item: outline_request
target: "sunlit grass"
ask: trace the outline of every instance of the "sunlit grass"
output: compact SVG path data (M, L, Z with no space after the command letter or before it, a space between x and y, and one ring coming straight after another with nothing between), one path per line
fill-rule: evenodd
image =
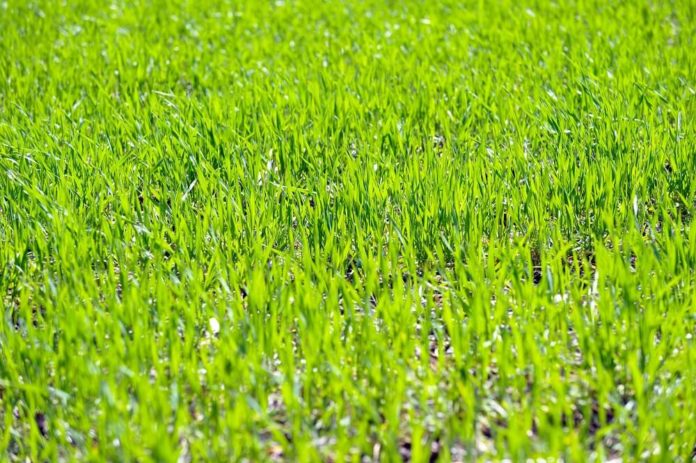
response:
M0 296L0 461L106 460L113 461L289 460L302 461L494 460L536 458L689 461L696 455L696 226L692 221L696 206L696 12L693 2L381 1L10 1L0 2Z

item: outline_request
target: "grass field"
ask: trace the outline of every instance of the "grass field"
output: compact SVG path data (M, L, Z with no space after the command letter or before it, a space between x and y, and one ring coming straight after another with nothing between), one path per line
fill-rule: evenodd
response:
M3 0L0 9L0 461L390 461L555 460L694 461L696 454L696 17L695 1L582 0L286 1Z

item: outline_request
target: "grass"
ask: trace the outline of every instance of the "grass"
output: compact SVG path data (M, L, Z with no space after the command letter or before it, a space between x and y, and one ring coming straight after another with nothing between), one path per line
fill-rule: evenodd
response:
M693 1L319 1L5 1L0 7L0 461L264 461L459 461L512 459L691 461L696 456L696 224L696 7Z

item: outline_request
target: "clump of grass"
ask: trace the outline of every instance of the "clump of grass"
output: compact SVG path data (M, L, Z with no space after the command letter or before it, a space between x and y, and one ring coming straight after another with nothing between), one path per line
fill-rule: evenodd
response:
M696 265L696 149L695 16L690 2L400 2L221 1L183 2L0 2L0 298L0 459L193 461L208 460L393 461L553 458L575 461L610 459L688 461L694 457L696 428L696 287L693 270Z

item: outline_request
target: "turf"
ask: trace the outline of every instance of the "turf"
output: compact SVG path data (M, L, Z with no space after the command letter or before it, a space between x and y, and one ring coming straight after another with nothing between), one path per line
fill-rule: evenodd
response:
M606 460L692 461L696 454L696 224L696 4L692 1L489 1L94 1L4 0L0 10L0 460L19 461L341 461Z

